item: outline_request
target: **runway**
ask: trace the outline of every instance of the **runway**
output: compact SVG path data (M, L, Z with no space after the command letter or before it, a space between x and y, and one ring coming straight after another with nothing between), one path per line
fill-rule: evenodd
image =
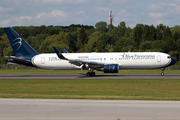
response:
M180 118L180 101L142 101L120 100L84 100L56 99L2 99L1 97L0 102L0 120L15 120L19 119L24 120L28 119L29 120L46 120L44 119L53 120L107 120L155 120L153 119L160 120L179 120Z
M49 79L180 79L180 74L165 74L165 76L161 76L160 74L155 74L157 75L153 74L97 74L96 76L92 77L88 77L84 74L7 74L9 75L0 74L0 80L11 79L38 79L42 80Z

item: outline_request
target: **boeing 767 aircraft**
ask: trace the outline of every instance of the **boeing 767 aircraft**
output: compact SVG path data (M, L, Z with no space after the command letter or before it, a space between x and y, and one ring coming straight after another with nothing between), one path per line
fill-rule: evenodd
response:
M121 69L151 69L162 68L162 74L161 72L162 77L164 74L164 69L169 66L176 64L176 60L169 55L164 53L158 52L121 52L99 53L69 53L64 49L63 48L64 53L60 53L54 46L53 48L56 53L39 53L34 50L28 43L24 41L22 37L19 36L12 28L8 27L4 29L10 42L12 48L14 52L15 56L9 56L9 62L20 64L28 66L31 66L44 69L59 70L76 70L74 69L88 70L87 74L85 75L90 76L95 76L95 72L93 72L93 70L102 71L105 73L118 73L120 68Z

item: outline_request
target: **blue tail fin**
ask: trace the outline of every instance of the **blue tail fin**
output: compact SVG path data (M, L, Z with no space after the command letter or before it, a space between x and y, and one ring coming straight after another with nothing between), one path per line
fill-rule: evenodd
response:
M23 40L24 39L20 37L19 34L16 33L12 28L8 27L3 29L5 30L5 31L7 35L10 42L12 48L14 52L15 56L19 57L20 56L31 55L35 55L39 53L35 51L27 42Z

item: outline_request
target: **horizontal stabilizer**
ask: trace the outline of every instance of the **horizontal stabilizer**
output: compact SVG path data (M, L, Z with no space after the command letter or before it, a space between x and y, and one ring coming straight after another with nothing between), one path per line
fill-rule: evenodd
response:
M31 63L31 61L18 58L17 58L13 56L4 56L10 59L12 59L19 62L27 63Z

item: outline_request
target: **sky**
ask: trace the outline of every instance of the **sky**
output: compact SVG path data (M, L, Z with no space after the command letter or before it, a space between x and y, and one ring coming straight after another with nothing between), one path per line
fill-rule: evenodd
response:
M36 26L46 25L47 26L51 25L56 26L67 26L73 24L90 25L95 26L96 23L102 21L109 23L108 18L111 7L114 16L113 23L114 26L118 26L119 23L123 21L127 24L125 25L134 28L138 24L143 24L152 25L152 23L155 27L160 24L164 24L166 26L173 27L176 25L180 25L180 0L0 0L0 27L27 26L31 25Z

